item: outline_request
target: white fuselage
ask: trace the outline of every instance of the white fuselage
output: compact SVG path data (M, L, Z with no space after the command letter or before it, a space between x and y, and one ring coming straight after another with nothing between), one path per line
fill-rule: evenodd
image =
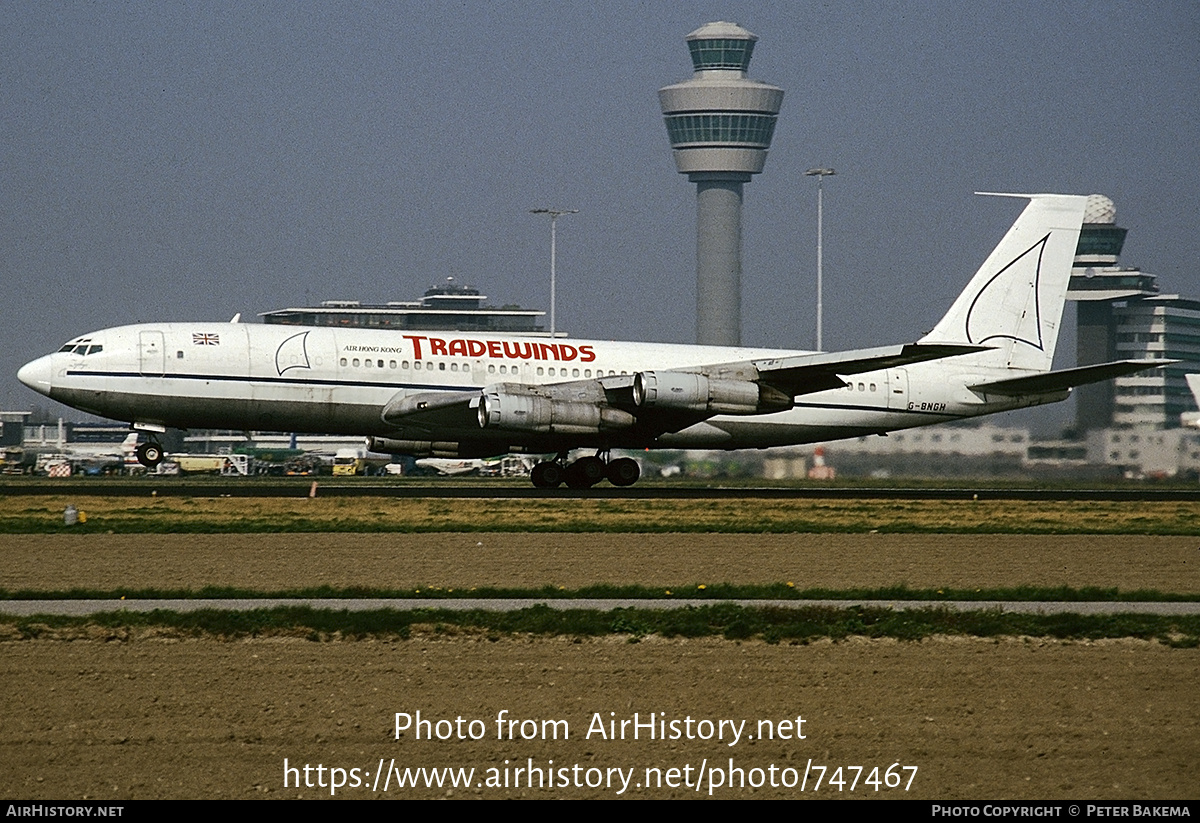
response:
M419 332L227 323L159 323L111 328L78 338L59 352L34 360L18 373L23 383L60 402L105 417L154 426L307 432L474 443L478 453L555 450L568 445L560 438L482 429L459 422L446 430L411 432L383 421L381 410L401 393L470 392L495 384L556 384L652 370L684 370L708 365L806 354L799 351L537 338L441 331ZM913 427L1059 400L1068 392L1013 397L982 395L966 386L1014 375L1013 370L973 365L974 355L963 356L850 376L848 387L798 396L792 410L746 416L720 415L646 441L618 431L570 440L576 447L752 448L807 443Z

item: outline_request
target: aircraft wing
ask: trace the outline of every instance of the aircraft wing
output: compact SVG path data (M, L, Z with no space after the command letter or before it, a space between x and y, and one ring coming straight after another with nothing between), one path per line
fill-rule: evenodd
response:
M1028 376L975 384L968 387L973 390L986 393L1013 396L1056 392L1076 387L1171 364L1180 361L1141 359L1137 360L1126 360L1034 374Z
M961 344L915 344L909 344L833 353L818 353L752 361L759 374L758 381L791 396L841 388L846 384L839 376L886 369L927 361L988 350L989 347Z

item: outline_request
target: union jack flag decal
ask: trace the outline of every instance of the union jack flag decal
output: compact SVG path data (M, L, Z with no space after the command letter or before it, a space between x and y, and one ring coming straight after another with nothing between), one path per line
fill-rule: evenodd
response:
M219 335L212 333L193 333L193 345L219 345Z

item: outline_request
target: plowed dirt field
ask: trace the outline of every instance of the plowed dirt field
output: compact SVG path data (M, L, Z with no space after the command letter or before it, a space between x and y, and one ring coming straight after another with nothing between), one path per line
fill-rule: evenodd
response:
M291 636L221 641L90 629L61 638L0 642L0 679L6 695L0 713L0 778L8 796L34 799L180 797L330 797L330 780L345 780L336 797L707 797L865 797L894 764L904 786L916 766L910 789L881 787L877 795L937 798L1195 798L1200 745L1200 651L1129 640L1080 643L936 638L918 643L855 640L794 645L716 640L494 637L429 629L409 639L317 642ZM233 586L271 590L313 586L580 586L595 582L662 584L793 581L799 586L1004 586L1024 584L1199 590L1200 556L1191 538L853 535L310 535L3 536L0 540L0 585L10 589ZM423 719L456 721L427 729L451 739L419 739L411 728L396 739L395 714L420 712ZM414 767L474 769L466 785L450 788L454 775L404 772ZM634 714L643 725L653 714L669 738L634 738ZM399 788L393 766L422 785ZM540 722L496 731L503 718Z

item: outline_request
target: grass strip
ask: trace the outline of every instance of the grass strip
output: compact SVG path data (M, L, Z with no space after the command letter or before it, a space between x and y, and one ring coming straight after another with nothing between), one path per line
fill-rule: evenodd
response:
M801 589L783 582L771 584L713 584L693 583L680 586L656 586L597 584L574 589L550 586L526 588L472 587L468 588L416 587L410 589L340 588L321 586L298 589L266 591L234 587L208 586L198 589L93 590L77 588L53 591L0 589L0 600L45 600L256 599L426 599L430 600L472 598L501 599L659 599L669 598L717 600L870 600L925 601L1009 601L1118 602L1200 602L1200 593L1165 593L1153 590L1122 591L1118 588L1086 587L1081 588L1024 586L1000 588L960 588L948 587L915 589L902 585L874 588L831 589L825 588Z
M934 636L1023 637L1081 640L1132 638L1159 641L1175 649L1200 647L1200 617L1141 615L1027 615L988 610L958 613L938 608L902 612L869 607L780 609L718 604L669 610L622 608L611 610L557 610L541 605L513 612L469 611L430 609L352 612L289 607L247 611L202 610L194 612L155 611L147 613L113 612L85 617L38 616L0 618L0 626L8 626L13 640L57 636L99 627L105 640L129 640L138 629L169 629L187 636L226 639L278 635L301 636L316 642L343 639L408 638L419 631L450 636L459 633L485 633L489 640L516 635L581 638L623 634L632 643L652 635L668 638L722 637L728 640L760 639L770 643L805 643L821 639L843 640L852 637L883 638L917 641Z

